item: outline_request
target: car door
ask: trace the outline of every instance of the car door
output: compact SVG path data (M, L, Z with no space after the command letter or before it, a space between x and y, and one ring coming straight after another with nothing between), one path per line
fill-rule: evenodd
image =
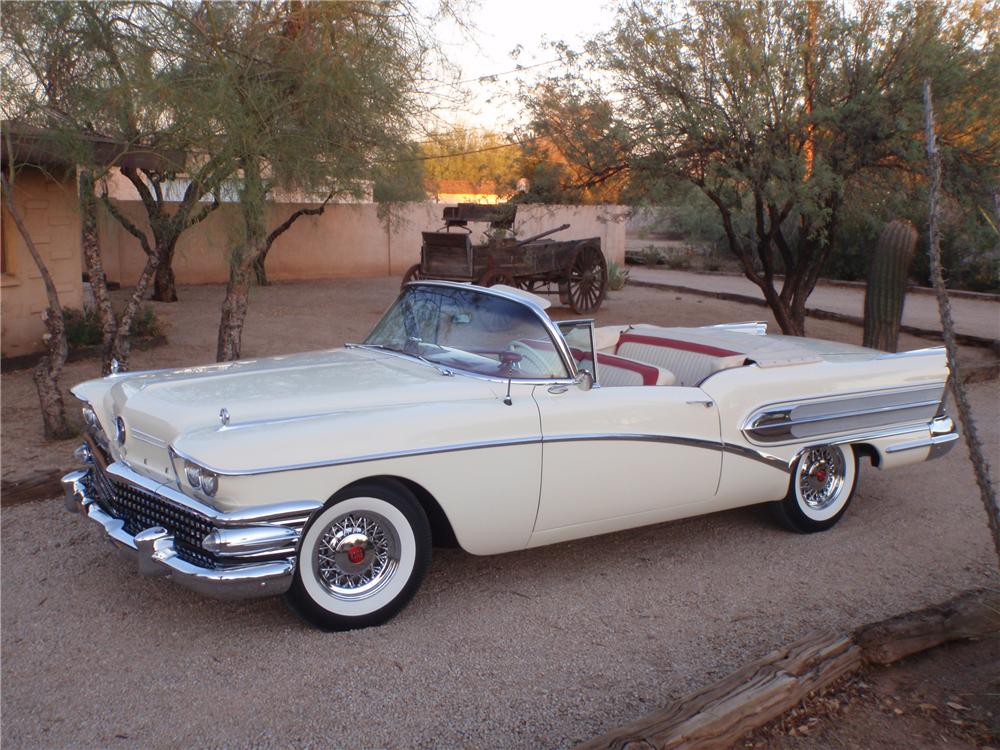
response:
M533 395L539 409L543 440L541 493L531 545L560 541L692 514L683 507L710 503L717 491L721 468L722 452L718 407L699 387L667 386L594 387L588 391L571 385L536 386Z

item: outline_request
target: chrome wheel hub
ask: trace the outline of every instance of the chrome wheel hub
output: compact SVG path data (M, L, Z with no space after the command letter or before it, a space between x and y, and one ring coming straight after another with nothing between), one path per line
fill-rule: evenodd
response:
M804 453L800 462L797 479L800 497L807 506L814 510L824 510L838 500L844 487L845 477L845 462L841 451L828 445L809 449Z
M379 514L368 512L351 512L336 519L323 530L314 555L313 567L317 580L335 597L348 600L361 599L374 594L390 580L398 565L400 544L391 524Z

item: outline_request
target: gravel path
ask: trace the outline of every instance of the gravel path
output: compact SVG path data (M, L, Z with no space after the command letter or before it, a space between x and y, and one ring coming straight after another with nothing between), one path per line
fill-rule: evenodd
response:
M741 294L761 299L761 291L753 282L741 275L722 275L636 266L630 266L630 275L635 280L668 284L709 291ZM1000 296L989 298L985 295L979 298L951 297L951 303L957 332L996 340L1000 338ZM851 287L820 282L808 297L808 307L864 318L864 286ZM928 294L909 293L904 300L903 323L922 329L940 331L941 326L936 297Z
M139 578L81 517L68 515L56 500L5 509L2 515L2 743L4 748L69 747L567 747L641 715L766 653L816 630L845 628L946 598L969 587L1000 584L964 445L939 461L884 474L865 467L855 504L842 522L828 533L806 537L780 531L756 508L736 511L497 557L477 558L455 550L438 551L423 589L399 617L384 627L346 634L323 634L301 625L278 600L226 603L201 598L164 581ZM289 305L285 318L260 310L248 329L248 348L255 354L343 342L379 305L359 301L332 330L314 325L303 334L307 346L287 346L289 339L262 339L316 313L323 287L261 290L260 298ZM649 319L670 299L670 319L701 314L704 323L739 315L740 306L710 305L647 290L621 294L609 304L606 320ZM1000 465L1000 387L994 382L973 386L973 398L995 467ZM179 327L170 333L178 361L201 360L214 332ZM4 460L19 425L7 417L28 405L14 400L4 375ZM843 329L815 324L813 333L832 336ZM168 355L162 351L143 355L148 361Z

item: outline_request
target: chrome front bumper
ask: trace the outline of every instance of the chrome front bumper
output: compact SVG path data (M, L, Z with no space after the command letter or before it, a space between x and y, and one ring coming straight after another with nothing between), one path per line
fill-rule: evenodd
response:
M180 557L172 534L162 526L147 528L133 535L125 531L125 521L106 512L93 497L93 469L73 471L62 478L67 511L85 515L102 526L110 541L126 556L136 561L139 574L152 577L169 576L172 581L200 593L218 598L235 599L268 596L284 593L290 586L296 563L295 551L301 530L311 513L323 505L318 501L301 501L225 513L214 510L176 491L145 479L117 462L106 469L118 481L127 482L169 504L200 515L217 529L207 538L206 550L232 563L216 567L202 567ZM254 561L253 557L267 557L271 559ZM289 556L277 560L283 553Z

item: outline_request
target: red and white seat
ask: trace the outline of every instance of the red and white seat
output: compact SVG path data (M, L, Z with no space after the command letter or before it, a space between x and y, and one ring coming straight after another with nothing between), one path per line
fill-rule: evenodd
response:
M621 332L615 347L615 354L622 357L669 370L675 376L677 385L696 386L710 375L724 369L743 366L747 354L676 337L672 332L652 326L640 326Z

